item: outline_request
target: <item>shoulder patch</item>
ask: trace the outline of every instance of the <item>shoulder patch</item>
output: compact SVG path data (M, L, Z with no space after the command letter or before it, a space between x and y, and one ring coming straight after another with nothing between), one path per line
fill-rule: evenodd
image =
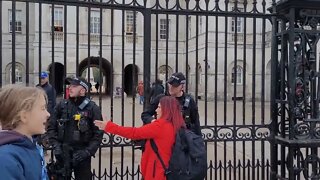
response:
M190 94L186 94L185 97L184 101L183 108L188 108L192 99L192 96Z

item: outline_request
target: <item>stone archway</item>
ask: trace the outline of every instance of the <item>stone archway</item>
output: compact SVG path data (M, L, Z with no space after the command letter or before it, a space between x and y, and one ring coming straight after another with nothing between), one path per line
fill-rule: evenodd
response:
M25 68L23 64L19 62L16 62L15 65L15 83L18 84L24 83L26 78L27 77L23 76L25 73ZM5 84L11 84L13 80L12 79L12 63L10 63L6 66L5 71Z
M54 62L54 69L51 63L48 68L49 74L49 80L50 84L52 84L55 88L57 95L59 95L63 94L63 90L64 76L65 72L64 71L64 65L60 63L56 62Z
M102 89L102 93L106 94L107 95L111 95L112 93L112 84L111 86L112 80L112 67L110 62L104 58L101 58L101 68L102 76L100 80L100 74L99 72L97 73L90 73L90 80L88 80L93 86L96 82L100 81L99 84L100 84ZM79 76L83 75L82 76L87 79L89 77L84 77L83 73L90 67L90 69L96 68L99 71L99 63L100 57L95 57L91 56L93 57L89 57L81 61L81 62L79 65L79 70L77 75ZM92 74L93 74L94 77L91 77ZM95 88L93 87L92 87L93 89Z
M135 89L138 83L138 73L139 71L138 66L131 64L130 64L126 66L124 70L124 92L129 96L131 96L135 94Z

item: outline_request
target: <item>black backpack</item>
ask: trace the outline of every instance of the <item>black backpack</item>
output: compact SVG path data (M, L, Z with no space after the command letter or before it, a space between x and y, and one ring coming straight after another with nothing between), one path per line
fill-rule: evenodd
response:
M187 129L181 128L176 135L175 142L173 146L172 153L169 163L169 167L166 168L162 159L159 154L157 146L152 138L151 141L151 146L153 150L156 154L162 165L165 170L165 174L168 180L203 180L207 173L207 155L205 146L202 137Z

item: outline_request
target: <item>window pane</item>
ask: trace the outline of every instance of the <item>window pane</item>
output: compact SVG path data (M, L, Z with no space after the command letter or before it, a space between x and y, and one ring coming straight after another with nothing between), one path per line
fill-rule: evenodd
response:
M58 32L63 32L63 8L59 7L55 7L54 10L54 30Z
M16 25L15 31L17 32L21 32L22 30L22 11L20 10L16 10L15 12L16 18L15 27ZM12 10L10 9L8 10L9 14L9 32L12 32Z
M241 66L237 66L237 67L232 69L232 72L231 83L235 83L239 85L243 84L242 83L243 77L243 70Z
M100 11L91 11L90 24L90 33L99 34L100 32Z
M128 35L132 35L134 31L134 24L135 26L134 21L134 11L126 11L126 34Z
M242 33L243 29L242 26L243 22L243 18L241 17L237 17L237 20L236 17L232 17L231 22L231 31L234 32L235 32L235 29L238 33ZM238 8L240 12L242 12L245 10L242 8ZM233 7L232 9L234 9Z
M160 19L160 39L165 39L169 38L169 33L167 38L167 31L169 30L169 26L167 28L167 19ZM168 25L169 25L169 21L170 22L168 19Z

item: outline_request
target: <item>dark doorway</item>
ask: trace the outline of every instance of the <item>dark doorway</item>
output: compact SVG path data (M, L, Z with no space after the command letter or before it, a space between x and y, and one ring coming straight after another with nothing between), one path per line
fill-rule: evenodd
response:
M102 93L106 94L107 95L111 95L112 93L112 89L111 85L112 81L112 68L110 62L103 58L101 58L101 72L102 76L100 77L99 61L100 57L89 57L85 59L79 64L79 69L78 76L81 76L88 80L88 82L90 82L92 86L92 90L93 92L97 92L95 88L95 84L98 82L100 85L102 89ZM88 79L88 67L90 67L90 78Z
M135 89L137 85L138 79L138 67L136 65L130 64L126 66L124 70L124 92L128 95L126 96L131 96L135 94Z
M50 84L54 85L57 95L61 95L63 92L63 85L64 79L63 81L64 75L64 65L60 63L56 62L54 63L54 67L53 69L52 63L49 67L49 80ZM54 78L53 76L54 74ZM53 71L54 70L54 73Z

